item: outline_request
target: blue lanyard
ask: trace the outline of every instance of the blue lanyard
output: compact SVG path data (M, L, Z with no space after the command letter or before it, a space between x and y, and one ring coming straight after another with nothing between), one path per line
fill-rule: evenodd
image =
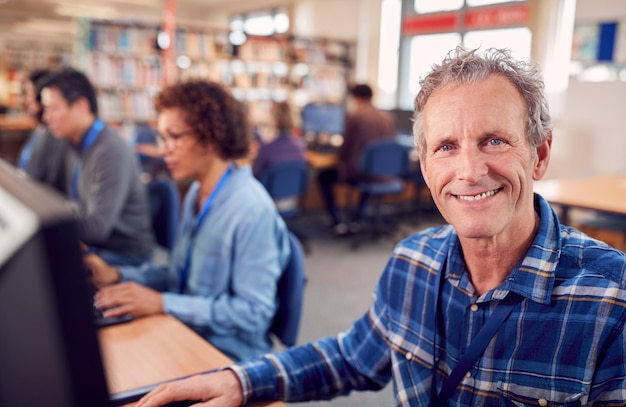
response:
M70 187L70 196L75 201L79 201L78 185L82 168L82 155L94 144L103 128L105 127L105 123L100 119L96 119L86 136L82 140L79 147L79 155L74 164Z
M189 240L187 248L185 260L180 271L179 291L182 295L186 291L191 260L191 255L197 233L201 225L214 205L215 200L219 192L223 187L230 176L234 168L234 164L231 163L218 182L216 186L210 195L205 201L202 206L195 223L192 224L192 216L189 217L185 223L184 230L184 235L189 234Z

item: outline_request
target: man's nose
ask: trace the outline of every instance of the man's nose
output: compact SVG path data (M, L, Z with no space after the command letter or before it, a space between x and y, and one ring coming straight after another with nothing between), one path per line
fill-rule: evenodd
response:
M478 148L466 148L461 151L458 157L458 164L457 175L459 179L472 183L476 182L487 173L487 167L484 155Z

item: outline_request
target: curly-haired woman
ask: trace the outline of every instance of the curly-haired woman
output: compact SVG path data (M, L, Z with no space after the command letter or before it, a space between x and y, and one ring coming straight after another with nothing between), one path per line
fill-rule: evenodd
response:
M268 333L276 308L276 292L277 282L290 254L286 227L265 189L254 178L249 167L239 167L234 161L248 153L250 138L244 107L221 85L201 80L192 80L167 87L156 97L160 146L173 179L180 180L192 178L193 182L186 195L177 242L168 267L145 265L140 268L125 267L113 268L94 256L88 256L85 261L92 271L94 283L101 288L96 295L96 306L107 310L105 316L117 316L129 313L136 317L146 315L164 313L174 315L233 359L240 360L271 351L271 341Z

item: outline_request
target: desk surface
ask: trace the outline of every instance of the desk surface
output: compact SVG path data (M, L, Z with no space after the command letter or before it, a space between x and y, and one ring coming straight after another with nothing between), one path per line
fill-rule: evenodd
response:
M537 181L533 189L540 194L551 203L569 207L588 209L610 213L619 214L626 214L626 175L604 175L604 176L576 179L566 179Z
M321 169L335 167L339 164L339 160L336 152L324 153L312 150L306 150L305 156L307 161L313 168L317 169Z
M230 364L231 360L175 318L167 315L157 315L138 319L132 322L100 329L98 333L104 365L110 392L115 393L217 368ZM280 407L283 403L260 403L256 406Z

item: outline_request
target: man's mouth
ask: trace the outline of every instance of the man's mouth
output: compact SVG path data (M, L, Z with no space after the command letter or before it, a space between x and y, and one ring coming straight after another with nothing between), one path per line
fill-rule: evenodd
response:
M455 195L455 197L461 200L468 201L477 201L490 197L494 195L501 190L499 189L496 189L488 191L479 194L473 195Z

